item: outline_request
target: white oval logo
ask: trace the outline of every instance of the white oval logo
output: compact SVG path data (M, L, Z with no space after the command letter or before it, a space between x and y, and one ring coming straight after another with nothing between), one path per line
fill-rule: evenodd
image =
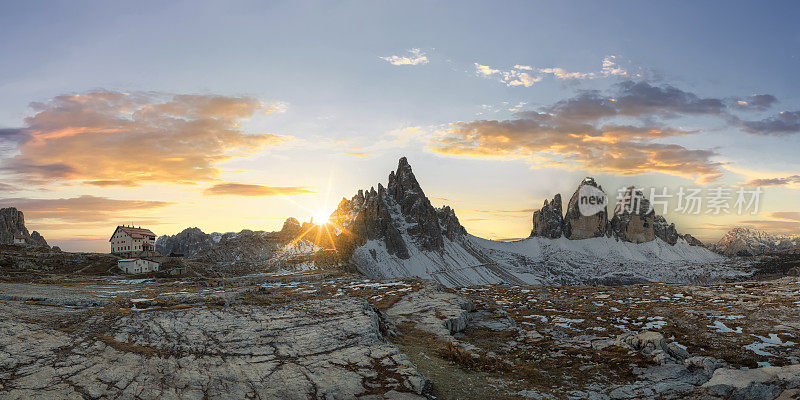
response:
M592 216L602 211L606 211L606 208L608 201L606 194L600 189L590 185L582 185L579 190L578 195L578 205L580 213L584 216Z

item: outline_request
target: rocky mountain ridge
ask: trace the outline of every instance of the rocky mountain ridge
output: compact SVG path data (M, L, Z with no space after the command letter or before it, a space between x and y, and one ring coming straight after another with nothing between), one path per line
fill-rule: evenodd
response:
M216 232L209 234L195 227L185 229L177 234L160 236L156 242L156 251L164 255L181 254L189 260L224 266L236 270L254 270L275 264L280 267L303 268L308 267L297 265L307 263L316 265L321 263L327 265L339 260L337 255L321 251L332 249L332 241L320 231L321 227L310 223L301 224L294 218L288 218L280 231L275 232L244 230L237 232L220 233Z
M0 243L7 244L12 244L15 235L24 236L27 244L36 246L49 247L48 243L42 235L36 231L29 232L25 225L23 212L13 207L0 209Z
M711 246L712 250L720 254L728 256L755 256L771 252L777 252L796 249L800 248L800 236L794 235L787 235L771 234L766 232L745 227L736 227L727 232L718 242Z

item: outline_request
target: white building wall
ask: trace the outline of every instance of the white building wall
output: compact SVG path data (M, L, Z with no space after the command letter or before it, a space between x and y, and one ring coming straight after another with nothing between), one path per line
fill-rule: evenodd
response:
M148 260L140 259L135 259L131 260L127 259L118 261L118 266L123 272L131 274L136 274L154 272L159 270L160 266L158 262Z
M111 242L111 253L118 253L138 251L142 251L145 244L149 244L151 249L154 249L155 244L155 240L146 238L144 239L134 239L120 228L113 236Z

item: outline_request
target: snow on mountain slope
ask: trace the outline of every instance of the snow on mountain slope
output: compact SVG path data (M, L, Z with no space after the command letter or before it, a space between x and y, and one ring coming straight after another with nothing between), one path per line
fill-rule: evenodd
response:
M467 234L450 208L435 209L424 194L406 160L401 158L397 171L390 174L388 186L359 192L351 200L343 199L330 219L345 232L337 237L336 249L361 273L374 278L420 277L432 279L448 287L503 283L514 284L617 284L652 281L667 282L713 282L747 275L727 259L701 246L692 246L678 233L663 235L675 240L673 245L658 237L642 243L635 243L624 236L614 236L601 224L582 224L597 226L598 232L588 232L585 239L569 239L563 235L556 238L537 236L514 242L500 242L483 239ZM569 216L580 223L580 216Z
M606 237L575 240L534 237L514 242L497 242L469 235L462 240L453 241L446 238L444 250L430 251L409 246L410 258L404 259L391 255L379 240L371 240L356 250L351 261L362 273L375 278L389 278L417 276L434 280L448 287L453 287L500 283L564 285L587 284L619 284L650 281L684 283L693 282L711 282L748 275L729 263L726 259L702 247L690 246L681 240L674 246L659 240L641 244L629 243Z

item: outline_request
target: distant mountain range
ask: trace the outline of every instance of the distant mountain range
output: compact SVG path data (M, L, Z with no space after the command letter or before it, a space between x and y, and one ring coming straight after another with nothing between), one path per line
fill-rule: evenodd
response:
M738 227L732 229L715 244L710 246L712 250L727 256L755 256L768 253L800 250L800 236L794 235L783 235L771 234L766 232L743 227Z
M343 199L330 217L330 225L301 224L294 218L287 219L281 231L273 232L243 230L237 233L205 233L197 228L189 228L173 236L160 236L155 247L161 254L180 253L193 260L236 268L258 269L267 266L295 268L312 268L331 264L333 259L347 264L366 275L374 278L417 277L430 278L450 287L483 284L616 284L651 281L676 282L709 282L738 277L746 274L735 267L736 262L721 256L746 256L797 248L800 238L793 236L778 236L744 228L734 228L717 243L705 248L701 242L688 234L682 234L662 216L655 214L640 190L629 188L629 204L640 203L636 209L618 203L610 214L606 204L601 205L591 216L580 211L580 196L586 192L605 194L594 178L583 179L563 210L561 195L557 194L532 214L532 230L529 238L511 242L492 241L470 235L460 223L454 210L447 206L435 208L424 193L406 158L401 158L395 171L390 172L387 185L358 191L351 199Z

